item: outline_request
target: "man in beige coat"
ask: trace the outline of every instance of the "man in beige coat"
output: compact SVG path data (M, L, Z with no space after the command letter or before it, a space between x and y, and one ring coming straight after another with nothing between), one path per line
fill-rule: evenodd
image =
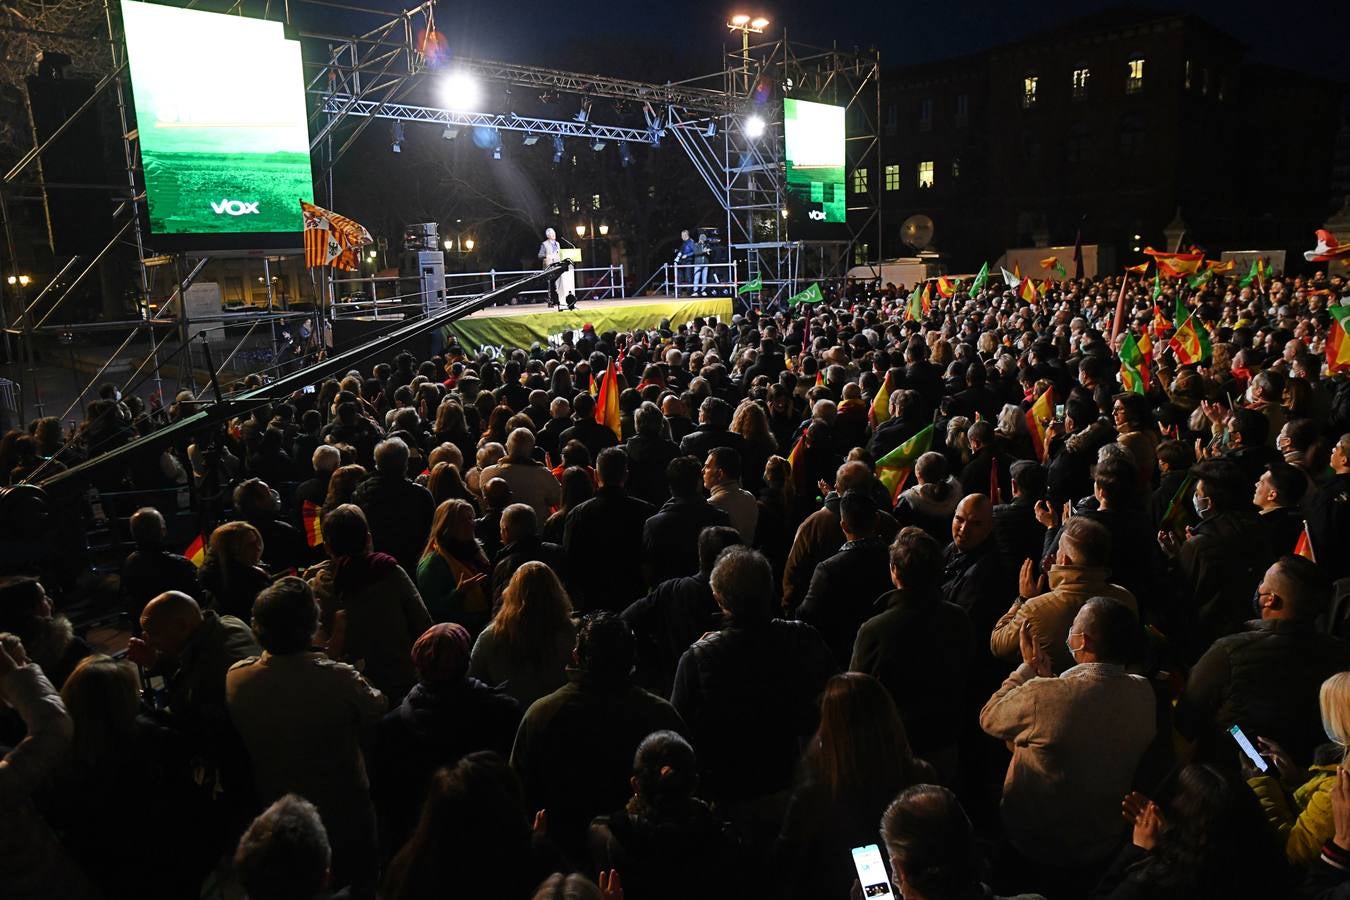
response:
M1154 691L1145 679L1125 672L1139 641L1139 627L1134 612L1117 600L1097 596L1079 609L1068 635L1068 647L1076 664L1055 678L1047 657L1038 647L1029 624L1019 633L1022 662L980 711L980 725L986 733L1009 744L1013 753L1003 787L1001 813L1008 840L1034 871L1038 888L1053 896L1080 896L1093 885L1117 849L1124 832L1120 800L1130 792L1138 764L1156 732Z
M558 480L549 469L534 459L535 435L527 428L517 428L508 435L505 445L507 456L498 463L481 470L480 483L485 485L493 478L502 478L510 486L512 498L517 502L527 504L534 509L538 522L545 522L561 502L561 488Z
M266 805L289 793L299 794L317 806L333 843L334 887L351 886L353 897L373 897L378 867L374 814L359 738L362 729L376 722L386 710L386 699L351 666L309 650L318 622L318 608L309 586L300 578L288 577L260 592L253 609L253 627L264 653L237 662L226 675L226 700L229 713L249 753L260 801Z
M1102 524L1083 517L1072 517L1066 523L1060 538L1057 556L1047 578L1036 580L1032 560L1024 562L1019 581L1019 595L994 627L990 640L991 652L997 657L1013 662L1019 658L1019 638L1025 625L1029 624L1038 641L1040 652L1048 659L1053 673L1060 673L1074 665L1066 646L1067 636L1075 616L1087 600L1093 597L1109 597L1120 601L1137 615L1137 600L1127 589L1106 581L1111 563L1111 534Z

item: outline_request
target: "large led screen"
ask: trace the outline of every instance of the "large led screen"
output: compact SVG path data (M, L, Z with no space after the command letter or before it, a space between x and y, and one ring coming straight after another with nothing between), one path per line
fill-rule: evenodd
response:
M845 172L845 107L786 98L784 102L784 133L787 188L797 214L804 214L809 222L828 223L844 223L846 219Z
M121 4L140 145L150 229L153 235L242 235L301 231L300 199L314 200L300 42L286 39L281 23L125 0Z

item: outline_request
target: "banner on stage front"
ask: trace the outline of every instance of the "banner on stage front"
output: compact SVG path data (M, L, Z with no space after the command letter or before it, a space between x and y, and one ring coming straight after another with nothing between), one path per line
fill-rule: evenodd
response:
M731 298L714 299L670 301L622 306L588 305L579 310L530 312L521 314L474 317L458 320L446 327L446 336L455 338L466 350L477 351L483 348L527 348L536 343L546 345L560 342L562 334L568 330L579 332L586 323L593 324L597 335L607 331L630 332L641 329L655 329L663 319L668 319L672 329L697 317L717 316L728 323L733 312Z

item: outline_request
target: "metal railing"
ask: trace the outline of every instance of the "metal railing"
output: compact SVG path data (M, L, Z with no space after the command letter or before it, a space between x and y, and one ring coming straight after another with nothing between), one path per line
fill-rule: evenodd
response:
M666 263L646 282L651 285L659 273L661 281L663 294L667 296L720 295L734 295L738 282L737 265L735 261L724 263L697 264L693 263Z
M418 285L418 276L370 276L334 279L334 288L339 296L354 297L358 292L367 295L361 299L340 299L331 310L331 318L335 319L358 315L401 317L405 311L423 309L422 291L415 289L404 293L405 288ZM445 295L437 301L452 304L498 289L499 284L537 273L537 269L523 270L490 270L481 272L447 273L445 277ZM621 264L595 267L574 267L577 299L588 301L626 298L625 267ZM519 291L516 296L523 298L534 298L534 302L547 302L548 288L542 288Z

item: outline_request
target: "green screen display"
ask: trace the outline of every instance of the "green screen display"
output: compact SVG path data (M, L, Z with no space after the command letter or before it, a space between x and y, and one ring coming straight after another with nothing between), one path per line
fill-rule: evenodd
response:
M845 174L845 107L836 106L788 98L784 100L784 134L787 188L791 198L805 211L809 222L844 223L846 219Z
M303 229L298 200L314 200L300 42L286 39L281 23L124 0L121 5L134 99L151 232L160 235L212 235L293 232Z

